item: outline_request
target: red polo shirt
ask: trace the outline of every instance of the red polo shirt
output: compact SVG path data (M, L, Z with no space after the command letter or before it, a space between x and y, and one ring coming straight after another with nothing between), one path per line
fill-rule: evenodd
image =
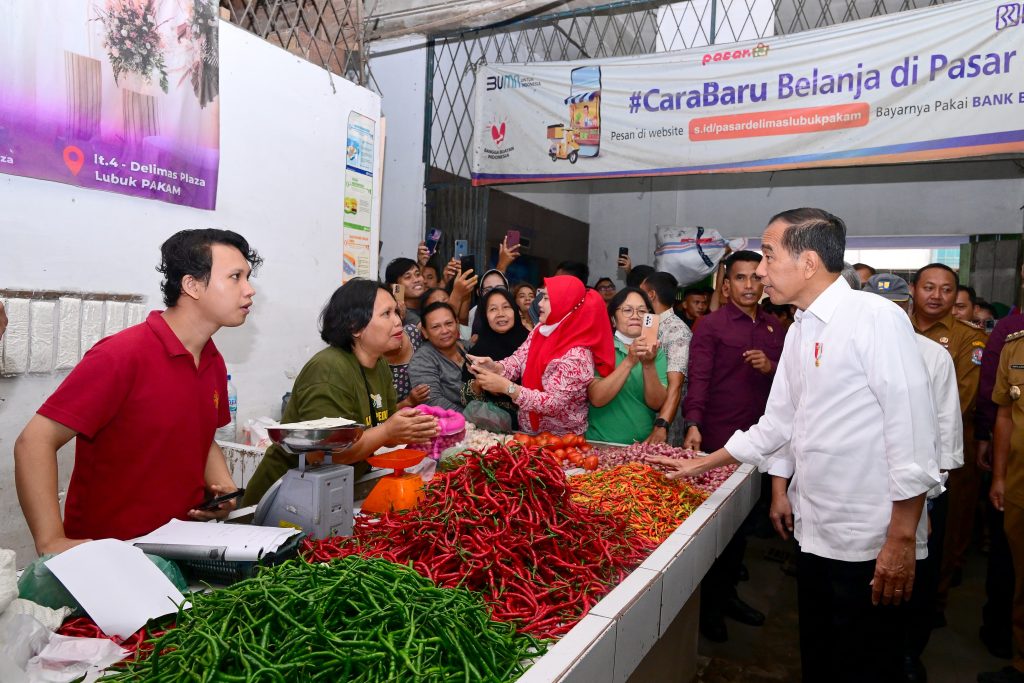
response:
M205 498L204 469L216 428L229 422L225 362L211 339L201 351L199 367L158 311L152 311L146 321L102 340L91 349L37 413L77 431L74 465L65 506L64 525L67 538L108 538L129 539L152 531L173 518L186 518L187 512Z

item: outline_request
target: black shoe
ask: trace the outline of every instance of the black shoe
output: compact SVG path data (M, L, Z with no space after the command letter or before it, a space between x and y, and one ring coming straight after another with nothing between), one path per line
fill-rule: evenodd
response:
M910 655L906 655L903 660L901 681L908 683L927 683L927 674L925 668L918 657Z
M978 674L977 679L978 683L1024 683L1024 674L1011 666L1008 666L997 672L987 672Z
M986 648L994 657L1005 659L1012 659L1012 638L1007 634L1003 637L999 637L983 624L979 629L979 637Z
M947 626L947 622L943 611L933 613L932 621L931 625L933 629L943 628Z
M738 581L748 581L750 577L749 572L745 564L741 564L737 572L737 577Z
M741 598L735 596L726 601L723 608L724 615L743 624L751 626L759 626L763 625L765 619L765 615L740 599Z
M721 614L713 615L702 614L700 618L699 629L702 635L711 642L720 643L726 642L728 639L727 627Z

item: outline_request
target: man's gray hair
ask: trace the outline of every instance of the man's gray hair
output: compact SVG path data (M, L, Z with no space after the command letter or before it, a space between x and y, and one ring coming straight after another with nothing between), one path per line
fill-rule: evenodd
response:
M859 275L853 265L844 261L841 275L846 281L852 289L858 290L862 289L862 284Z

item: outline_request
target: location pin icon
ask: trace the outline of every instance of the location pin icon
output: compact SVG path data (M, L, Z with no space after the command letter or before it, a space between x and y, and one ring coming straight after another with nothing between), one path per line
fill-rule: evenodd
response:
M71 171L73 175L77 176L81 169L84 163L84 155L81 149L76 146L70 145L63 149L63 159L67 168Z

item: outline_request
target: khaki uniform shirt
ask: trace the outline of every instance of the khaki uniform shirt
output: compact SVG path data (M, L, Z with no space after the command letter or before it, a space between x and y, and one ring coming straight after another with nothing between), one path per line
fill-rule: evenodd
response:
M992 397L993 402L1000 406L1011 406L1011 414L1013 425L1010 442L1010 451L1007 466L1005 494L1006 499L1018 506L1024 507L1024 399L1021 394L1024 390L1024 330L1007 336L1006 343L1001 352L994 391Z
M916 331L947 349L951 355L955 366L960 399L961 412L965 420L965 429L973 427L973 416L978 390L982 358L987 338L983 330L975 324L959 320L949 314L926 330L922 330L916 318L911 318Z

